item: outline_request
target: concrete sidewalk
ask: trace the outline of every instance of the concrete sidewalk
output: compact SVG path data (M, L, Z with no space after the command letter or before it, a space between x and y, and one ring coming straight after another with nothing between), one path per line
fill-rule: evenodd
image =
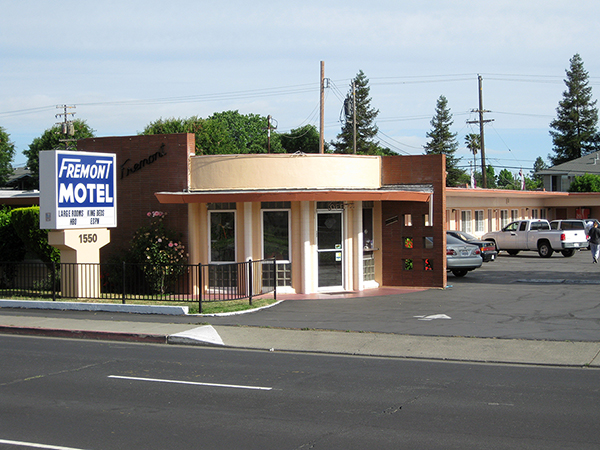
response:
M163 323L151 321L94 320L34 316L25 314L3 315L0 308L0 333L9 334L78 338L186 345L215 346L225 348L239 348L269 351L311 352L332 354L474 362L526 364L577 367L600 367L600 342L573 342L509 339L415 336L397 334L268 328L245 326L222 326Z

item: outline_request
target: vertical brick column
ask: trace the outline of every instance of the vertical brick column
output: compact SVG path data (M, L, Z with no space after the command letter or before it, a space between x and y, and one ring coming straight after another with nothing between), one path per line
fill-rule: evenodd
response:
M195 152L195 138L193 134L182 133L178 134L93 138L79 140L76 147L80 151L106 153L115 153L117 158L117 228L111 230L111 243L102 249L101 254L102 262L128 248L134 233L139 227L148 223L147 212L158 210L168 213L164 223L169 228L182 234L184 245L188 246L188 207L183 204L160 204L153 193L163 191L176 192L188 189L188 164L189 154Z

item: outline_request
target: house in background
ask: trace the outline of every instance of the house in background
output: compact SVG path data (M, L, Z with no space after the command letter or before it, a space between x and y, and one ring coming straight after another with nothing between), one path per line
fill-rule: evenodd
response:
M29 169L23 167L14 169L13 173L9 178L5 186L0 189L0 205L4 205L12 207L21 207L39 205L39 190L31 190L32 180Z
M554 192L568 192L570 186L575 177L583 175L587 173L589 174L600 175L600 150L581 157L540 171L536 173L543 176L544 190Z
M13 174L9 177L5 187L6 188L25 191L31 189L33 184L33 177L32 177L29 169L25 167L18 167L13 170Z

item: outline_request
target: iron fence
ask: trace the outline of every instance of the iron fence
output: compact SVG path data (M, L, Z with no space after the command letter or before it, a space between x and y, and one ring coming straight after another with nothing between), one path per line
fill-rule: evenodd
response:
M214 302L247 299L251 305L254 297L273 292L276 297L277 277L276 262L272 259L236 263L158 266L154 265L123 262L119 264L60 263L48 264L33 262L0 262L0 297L16 298L79 299L104 300L119 300L124 304L128 301L136 300L162 302L197 302L201 313L203 302Z

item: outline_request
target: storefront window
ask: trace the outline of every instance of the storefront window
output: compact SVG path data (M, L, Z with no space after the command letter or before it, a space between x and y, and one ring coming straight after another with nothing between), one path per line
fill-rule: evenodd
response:
M375 265L374 246L375 248L373 229L373 202L363 202L362 218L363 218L363 281L371 281L375 280Z
M265 259L269 259L274 258L278 261L289 261L290 257L289 248L289 241L290 237L289 230L289 212L285 210L279 211L263 211L263 253Z
M281 210L263 210L263 258L268 259L276 258L276 268L277 286L291 286L291 266L290 243L290 211L286 209ZM266 286L274 286L273 274L272 271L263 270L263 284ZM279 202L282 204L268 203L263 203L263 207L289 207L289 202Z
M210 262L235 262L235 211L210 211Z

